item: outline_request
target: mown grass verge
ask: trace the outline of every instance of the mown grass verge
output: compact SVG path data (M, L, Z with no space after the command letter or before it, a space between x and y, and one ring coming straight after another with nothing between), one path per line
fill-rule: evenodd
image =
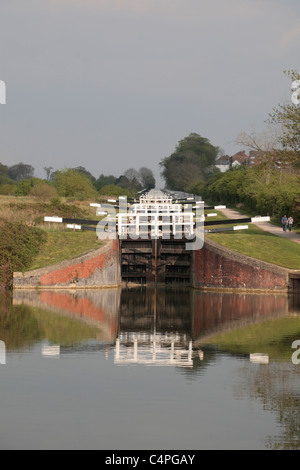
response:
M300 245L292 241L272 234L265 231L254 225L249 225L247 230L215 233L206 234L206 238L213 240L216 243L248 256L254 258L283 267L296 270L300 269Z
M99 242L94 232L74 232L70 230L61 230L57 231L53 231L47 232L47 240L40 248L38 255L34 259L32 263L28 266L27 271L41 268L56 264L65 260L75 258L89 252L97 249L101 247L103 243Z

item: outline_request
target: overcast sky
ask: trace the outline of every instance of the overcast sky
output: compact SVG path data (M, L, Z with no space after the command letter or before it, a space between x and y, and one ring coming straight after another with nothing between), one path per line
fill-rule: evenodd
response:
M42 167L51 166L55 169L83 166L98 177L101 173L119 175L129 168L150 167L158 179L160 161L171 154L180 140L192 132L196 132L231 155L241 149L234 143L239 132L264 129L267 116L277 104L291 101L290 80L282 71L292 69L300 70L300 0L15 0L0 0L0 80L5 81L7 89L7 104L0 106L0 162L10 166L21 161L35 166L37 176L46 177Z

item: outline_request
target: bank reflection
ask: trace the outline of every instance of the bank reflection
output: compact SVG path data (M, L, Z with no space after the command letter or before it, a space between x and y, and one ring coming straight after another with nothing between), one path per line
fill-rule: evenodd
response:
M263 346L254 341L252 349L240 340L237 348L229 334L236 332L237 338L249 326L262 324L265 330L265 322L277 320L286 323L286 318L292 315L299 316L299 298L282 295L267 295L207 292L185 288L171 289L161 288L134 288L129 289L110 289L82 291L15 291L13 299L14 314L22 319L12 322L13 316L7 316L4 334L8 335L4 340L9 350L11 341L8 334L11 327L11 338L18 337L12 329L19 328L21 320L31 325L28 343L44 341L43 356L56 356L63 352L71 352L74 348L82 350L92 350L90 339L94 341L93 347L95 351L101 349L104 342L109 345L109 352L113 351L115 365L136 364L186 367L191 368L203 358L205 346L213 344L229 353L248 354L250 361L268 363L266 356L269 351L257 350L256 347ZM224 335L230 338L229 342L224 341ZM26 343L26 338L22 338L21 344ZM3 311L0 318L4 319L5 314ZM16 343L11 346L16 350ZM23 327L24 332L30 329ZM261 336L259 331L256 336Z
M49 332L51 325L52 337L60 338L62 345L67 344L71 345L89 337L99 341L110 342L114 342L116 337L119 307L121 289L102 289L104 290L74 291L30 291L22 290L14 292L13 301L14 308L23 307L30 308L31 314L38 318L41 327L45 334ZM49 355L51 351L49 348Z

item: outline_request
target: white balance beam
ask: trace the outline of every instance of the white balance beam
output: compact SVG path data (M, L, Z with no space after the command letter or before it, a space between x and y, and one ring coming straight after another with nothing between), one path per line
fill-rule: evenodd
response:
M57 217L44 217L44 222L62 223L63 222L63 218Z

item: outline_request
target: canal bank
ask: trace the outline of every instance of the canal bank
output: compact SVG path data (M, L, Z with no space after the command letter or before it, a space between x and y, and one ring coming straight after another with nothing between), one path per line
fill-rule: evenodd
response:
M133 284L144 285L162 284L179 286L183 284L198 289L236 290L265 292L299 292L300 278L300 271L287 269L246 256L217 244L207 238L202 249L185 253L182 244L167 243L158 252L146 246L144 239L140 244L137 240L125 242L132 244L124 250L124 241L111 240L99 249L77 258L44 268L23 273L14 273L13 289L89 289L110 288Z
M110 240L105 243L101 248L84 255L54 265L39 269L22 273L18 272L14 273L13 284L13 289L58 289L62 288L81 289L94 289L120 287L121 283L121 278L118 241Z
M193 287L203 289L215 289L257 291L291 292L299 289L298 285L300 281L300 272L284 268L256 259L250 257L217 244L211 240L206 239L203 248L194 252L193 281L192 283Z

